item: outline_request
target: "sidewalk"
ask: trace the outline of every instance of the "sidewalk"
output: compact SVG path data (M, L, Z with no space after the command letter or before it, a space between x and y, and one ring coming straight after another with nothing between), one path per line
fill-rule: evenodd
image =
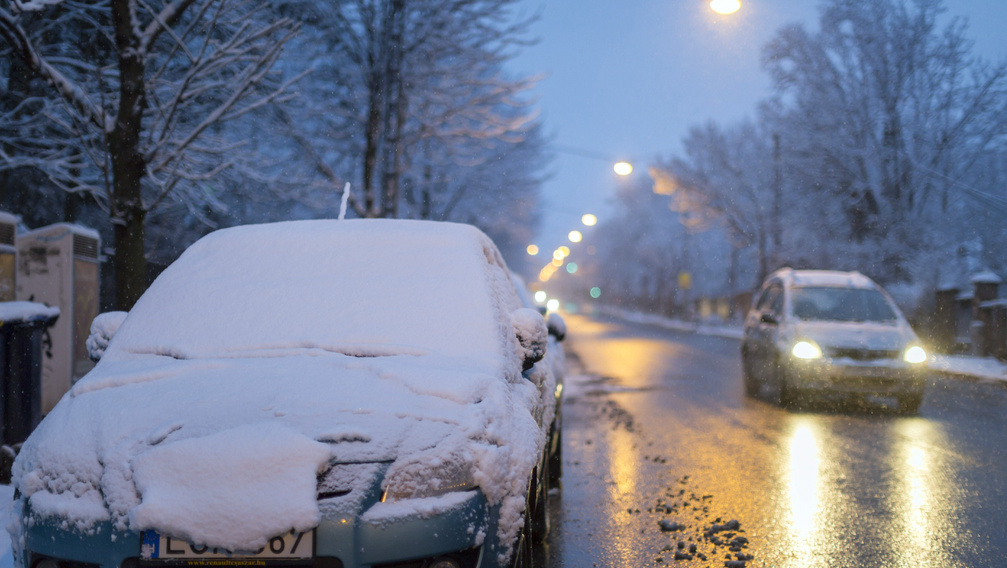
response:
M930 370L944 377L981 382L995 382L1007 387L1007 364L993 357L980 357L964 355L954 355L932 354L929 363ZM743 331L740 325L718 324L688 322L659 316L622 310L614 307L605 306L598 309L601 313L631 321L681 331L693 332L698 334L740 339Z

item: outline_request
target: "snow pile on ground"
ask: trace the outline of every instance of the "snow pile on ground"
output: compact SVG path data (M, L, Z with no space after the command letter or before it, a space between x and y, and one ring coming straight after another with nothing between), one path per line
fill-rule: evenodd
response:
M317 477L331 461L360 463L394 460L385 478L386 485L413 486L416 493L441 479L429 471L464 467L492 504L502 504L501 541L506 542L519 531L528 476L546 441L532 413L554 390L543 375L524 380L511 316L520 306L504 264L489 239L472 227L442 223L373 221L297 222L220 230L195 244L161 275L125 319L96 368L75 385L26 442L14 465L13 481L38 515L58 515L83 532L104 521L131 531L154 529L201 544L234 550L254 550L275 534L316 525L320 514L316 494ZM544 421L551 422L553 407L546 403ZM404 501L394 507L397 515L411 506ZM431 503L412 504L419 513Z
M730 338L741 338L743 334L742 326L738 324L712 322L693 322L652 314L646 314L609 306L601 306L598 310L602 313L629 321L648 324L679 331L692 332L707 335Z
M954 375L982 380L1007 382L1007 364L993 357L982 357L962 355L943 355L939 354L931 356L929 361L930 369Z
M964 355L931 354L929 360L929 368L934 371L954 376L971 378L978 380L1007 382L1007 363L992 357L983 357ZM740 324L693 323L656 315L639 313L603 305L599 310L603 313L630 321L655 325L670 329L728 338L742 338L744 327Z

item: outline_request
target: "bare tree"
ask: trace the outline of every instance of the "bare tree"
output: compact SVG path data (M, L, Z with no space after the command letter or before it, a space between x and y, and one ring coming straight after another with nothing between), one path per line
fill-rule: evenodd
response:
M10 58L46 85L45 92L26 92L5 116L47 133L32 142L20 138L5 141L0 168L30 167L43 172L51 183L68 191L90 193L105 209L114 228L115 251L113 256L118 306L128 310L146 287L145 227L148 213L168 201L184 202L196 214L217 202L210 183L239 163L238 143L228 137L224 125L288 96L289 83L277 83L272 70L284 46L298 30L292 19L274 18L260 0L164 0L160 1L110 0L88 3L63 0L13 1L0 12L0 35L8 45ZM94 44L92 49L67 54L67 43L44 33L48 30L71 28ZM34 112L22 112L29 104Z
M735 127L723 129L713 123L691 129L684 142L685 155L658 164L651 169L651 175L655 181L655 191L671 196L676 208L686 221L694 225L716 223L724 228L734 247L738 249L754 247L759 268L757 278L761 281L776 262L773 257L779 253L779 239L774 243L772 238L781 222L775 163L772 139L753 122L745 121Z
M522 43L528 21L512 15L516 0L355 0L334 4L280 0L281 10L306 23L305 50L315 50L309 61L314 70L308 87L319 96L304 97L304 107L292 112L292 124L312 124L313 136L294 131L304 153L331 188L342 188L344 181L353 181L352 208L359 217L442 217L457 195L444 189L444 179L458 177L459 172L448 174L446 169L467 167L476 170L509 145L521 144L536 123L526 94L535 82L511 79L503 72L503 64ZM428 201L442 197L447 201Z
M771 128L779 133L797 150L789 155L786 171L795 184L814 191L816 200L838 204L838 219L847 226L846 236L869 255L884 256L891 270L887 278L904 279L907 259L917 251L938 246L946 241L942 226L953 210L957 182L967 179L982 157L1003 144L1007 131L1007 63L992 65L972 58L963 20L952 18L944 28L939 25L945 8L940 0L831 0L823 6L819 32L813 35L799 25L782 29L764 51L764 61L778 91L776 102L779 112Z

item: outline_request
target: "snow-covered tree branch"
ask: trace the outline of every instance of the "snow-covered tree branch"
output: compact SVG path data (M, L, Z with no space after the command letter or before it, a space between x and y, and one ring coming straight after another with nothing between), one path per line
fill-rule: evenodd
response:
M8 45L2 50L11 78L1 112L5 123L0 140L0 171L28 168L42 173L52 185L73 192L86 192L106 207L114 232L114 265L119 308L128 309L147 285L145 229L148 214L169 199L197 211L220 204L202 186L228 172L238 161L246 161L228 132L227 124L274 102L288 99L297 77L282 83L274 69L284 46L296 35L298 26L290 19L278 18L267 3L259 0L104 0L96 3L50 0L15 2L0 11L0 35Z

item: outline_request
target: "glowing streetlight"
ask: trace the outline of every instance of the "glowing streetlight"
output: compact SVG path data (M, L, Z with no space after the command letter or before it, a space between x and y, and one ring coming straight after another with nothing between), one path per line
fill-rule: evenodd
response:
M629 162L621 161L614 164L613 169L616 174L622 176L626 176L633 172L633 167Z
M564 245L565 246L560 246L557 250L561 252L563 256L564 257L565 257L569 256L571 252L570 248Z
M568 233L568 238L571 242L576 243L582 242L583 235L579 231L575 230Z
M561 261L568 255L565 252L560 249L557 249L553 254L553 259Z
M597 217L592 214L586 214L582 216L582 223L586 226L592 226L596 225L597 221Z
M710 5L711 9L720 14L732 14L740 9L741 5L739 0L711 0Z
M527 247L527 254L533 256L537 255L539 252L539 247L536 245L532 244Z

